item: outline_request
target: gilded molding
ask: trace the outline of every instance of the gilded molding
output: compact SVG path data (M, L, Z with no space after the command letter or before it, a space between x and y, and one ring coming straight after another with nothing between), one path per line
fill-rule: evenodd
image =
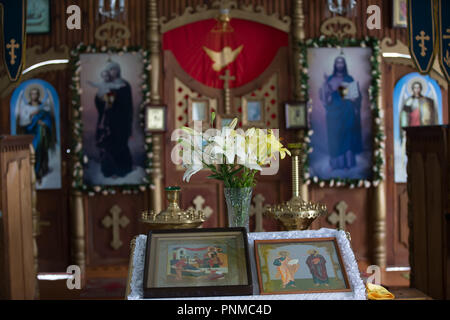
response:
M187 24L209 19L213 19L217 18L218 13L217 11L223 8L229 9L229 15L231 19L235 18L240 19L247 20L267 25L277 29L288 33L290 29L291 18L287 16L280 18L277 13L271 14L267 14L265 10L262 6L255 6L242 4L238 6L237 1L227 1L214 1L209 11L207 5L199 5L194 8L192 7L186 7L182 15L172 15L169 20L167 17L160 17L159 22L162 34L169 31Z
M335 16L324 21L321 26L320 30L322 34L328 37L333 37L341 40L346 37L350 37L350 38L355 36L357 31L355 23L349 19L339 16Z
M103 24L96 29L95 34L95 39L99 41L103 45L109 47L119 48L127 45L127 43L131 36L131 33L129 29L126 25L114 21L110 21Z

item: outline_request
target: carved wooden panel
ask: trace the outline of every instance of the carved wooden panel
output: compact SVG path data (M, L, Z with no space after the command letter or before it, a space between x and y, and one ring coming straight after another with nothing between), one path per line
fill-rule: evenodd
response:
M129 257L129 245L131 241L139 232L139 221L141 213L145 209L145 205L143 194L135 195L127 195L117 194L113 196L88 197L85 201L86 241L87 253L86 262L88 267L103 266L114 264L127 264ZM118 238L114 238L112 225L109 227L105 227L104 222L106 217L112 217L111 210L115 211L116 208L120 208L119 218L123 221L129 221L118 226Z
M311 200L314 202L318 202L326 205L329 214L337 210L336 207L341 201L345 201L348 205L347 212L352 212L356 217L352 224L346 224L346 231L350 232L352 239L352 247L358 260L368 260L370 256L370 236L369 232L370 228L370 217L371 213L370 196L371 191L364 189L352 189L354 190L339 188L313 188L311 195ZM326 219L329 217L321 217L312 224L312 229L324 228L336 228L336 226Z

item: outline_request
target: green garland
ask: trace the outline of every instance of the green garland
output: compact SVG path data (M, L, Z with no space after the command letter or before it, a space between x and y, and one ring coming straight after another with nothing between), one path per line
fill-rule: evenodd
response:
M372 180L340 179L323 180L316 177L311 177L309 173L309 160L306 155L303 160L304 170L303 181L308 184L315 183L322 187L328 186L333 187L348 186L349 188L378 186L385 177L383 172L384 170L385 160L384 156L385 148L384 115L379 106L379 96L381 83L380 56L381 52L380 48L379 39L368 37L362 40L352 39L345 39L341 40L334 38L327 38L323 36L319 38L310 39L303 43L300 43L300 63L304 72L300 74L301 80L301 89L304 97L309 101L308 72L307 52L309 48L313 48L328 47L332 48L355 47L370 47L372 50L371 64L372 72L372 81L369 90L369 97L371 106L373 123L373 169ZM305 150L305 154L311 153L310 138L314 133L311 129L306 139Z
M122 193L127 194L143 192L150 188L154 188L151 180L153 149L151 134L144 134L146 156L145 171L147 175L143 178L142 183L134 185L106 186L97 185L97 186L86 185L83 181L83 166L89 161L83 151L82 136L83 131L81 97L82 92L80 82L80 75L81 69L80 54L87 53L126 54L124 53L141 54L144 67L142 77L143 81L142 88L143 101L141 105L139 117L141 125L144 131L145 123L145 106L149 103L150 93L150 89L149 84L151 65L149 64L150 58L149 52L139 47L124 47L119 49L103 47L99 48L81 43L71 53L71 65L73 73L71 89L72 93L72 101L73 143L72 154L73 158L72 175L72 187L77 190L88 193L89 197L97 194L115 194L119 189Z

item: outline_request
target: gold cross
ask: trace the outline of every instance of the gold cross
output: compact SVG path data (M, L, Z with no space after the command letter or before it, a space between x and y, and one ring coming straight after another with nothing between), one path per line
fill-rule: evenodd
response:
M108 215L103 218L102 223L105 228L111 228L112 226L113 239L110 244L114 250L118 250L124 243L120 240L120 227L124 228L130 223L129 219L125 216L120 217L120 213L123 211L115 204L110 210L111 216Z
M328 221L333 225L337 225L338 229L342 230L346 230L346 225L349 224L353 224L353 223L356 219L356 215L352 212L347 213L348 205L343 201L341 201L336 207L338 213L334 212L328 217Z
M237 79L236 78L235 76L230 76L230 71L227 69L225 73L226 74L218 77L222 80L224 80L224 89L227 90L230 88L229 85L229 81L233 81Z
M426 46L425 45L425 41L429 41L430 39L430 38L423 30L420 32L420 36L418 35L416 36L416 40L419 41L420 41L419 47L421 48L421 56L423 56L423 58L426 54L427 49L428 50Z
M16 41L15 39L11 39L10 43L6 45L6 48L11 50L8 52L11 58L10 63L12 64L10 65L15 65L16 59L17 57L15 53L15 50L20 48L20 44L16 43Z

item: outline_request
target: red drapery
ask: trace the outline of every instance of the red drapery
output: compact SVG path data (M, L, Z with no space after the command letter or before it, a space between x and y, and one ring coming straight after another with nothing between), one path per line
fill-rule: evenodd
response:
M280 48L288 46L288 34L284 32L260 23L239 19L232 19L229 26L229 32L216 31L217 23L216 19L208 19L183 26L166 32L163 37L163 49L172 51L179 64L191 77L207 86L220 89L224 88L224 80L220 78L228 69L231 76L236 78L228 83L230 88L237 88L250 82L263 73L273 60Z

